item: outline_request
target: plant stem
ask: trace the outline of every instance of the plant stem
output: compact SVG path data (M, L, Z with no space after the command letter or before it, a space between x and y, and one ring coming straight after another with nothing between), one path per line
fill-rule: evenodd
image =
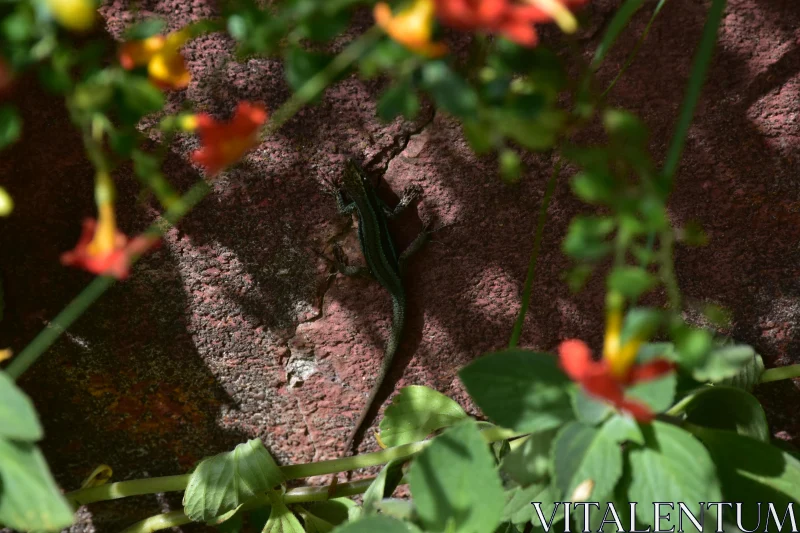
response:
M703 31L700 43L693 63L686 94L683 101L676 129L667 153L662 172L666 187L670 187L683 153L687 136L699 98L713 54L717 39L717 34L724 9L726 5L726 0L713 0Z
M535 280L536 267L548 211L550 200L555 189L561 166L560 158L555 164L544 195L540 209L534 241L529 262L529 266L523 288L521 307L517 318L513 327L509 343L509 348L513 348L517 346L524 324L525 317L531 300L533 284Z
M674 242L674 235L671 227L663 232L661 240L661 244L659 252L660 268L661 276L665 286L670 306L675 313L680 313L681 309L681 295L674 268L673 248Z
M96 278L73 300L12 360L6 370L13 379L17 379L107 290L114 284L115 278L101 276ZM310 79L277 110L262 131L262 139L275 132L303 107L315 98L337 77L342 73L368 49L380 35L380 29L373 27L347 46L328 66ZM180 199L165 212L164 220L173 226L191 209L210 192L210 186L204 181L199 181ZM160 221L154 224L145 232L149 235L161 236L168 227Z
M147 533L187 524L193 521L182 511L174 511L153 516L129 526L121 533ZM306 486L288 490L283 497L284 504L288 505L319 501L325 501L331 498L328 487L310 487ZM375 478L371 477L338 485L332 496L334 498L350 496L365 492ZM270 506L270 501L267 495L263 495L248 502L242 506L242 511L250 510Z
M410 457L418 453L432 441L428 440L395 447L367 454L313 463L283 466L281 470L286 480L296 479L342 472L384 464L396 459ZM140 495L185 490L189 480L190 474L123 481L74 491L64 495L67 499L79 505ZM488 443L514 438L525 434L497 427L493 427L480 432Z
M800 364L795 364L766 370L762 374L759 383L764 383L788 379L800 378Z

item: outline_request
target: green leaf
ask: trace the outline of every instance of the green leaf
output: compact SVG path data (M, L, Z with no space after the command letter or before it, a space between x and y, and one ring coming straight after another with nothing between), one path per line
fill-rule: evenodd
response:
M552 445L553 471L554 484L563 500L570 501L576 488L589 479L594 483L591 496L582 500L593 500L593 496L610 494L622 474L622 449L603 427L597 428L572 421L560 430Z
M745 368L752 363L755 353L752 347L745 345L735 345L715 349L710 352L702 363L692 368L692 376L699 381L705 381L716 383L737 375Z
M674 371L659 378L638 383L633 386L626 389L626 397L638 400L644 403L655 413L660 413L672 406L675 396L677 381L677 376Z
M749 392L759 383L765 367L761 356L753 350L753 355L751 360L744 364L738 373L732 377L722 380L719 384L740 388Z
M698 392L685 407L688 421L694 424L722 430L729 430L768 443L771 438L765 413L758 400L753 396L742 389L722 386L706 387Z
M615 412L614 408L609 404L588 394L581 387L574 387L571 392L572 404L577 420L588 425L596 425L602 422Z
M558 430L554 428L532 434L520 439L511 442L512 450L502 458L501 470L522 486L545 482L549 474L550 466L550 451L553 440Z
M598 68L618 37L626 27L633 16L641 7L645 0L626 0L619 9L617 9L602 38L601 42L595 51L595 55L591 63L591 67L594 71Z
M306 503L303 507L317 518L335 526L343 523L348 520L348 514L350 509L356 506L355 502L347 498L336 498L331 500Z
M474 152L478 155L488 153L495 146L495 135L491 127L482 121L474 120L464 119L462 125L465 138Z
M611 271L607 280L609 289L619 292L628 298L633 300L637 299L643 294L651 290L657 283L657 278L645 270L641 268L630 266L615 268Z
M120 112L124 114L124 118L132 122L138 121L139 118L148 114L161 110L165 103L165 98L163 93L154 85L148 80L131 74L120 81L119 86L122 96L122 103L124 107Z
M408 83L399 83L389 88L380 98L377 105L377 113L379 118L385 122L389 122L399 116L403 116L408 119L414 119L420 110L420 102L416 93Z
M420 533L420 530L412 524L405 522L386 516L373 515L354 522L343 525L335 529L333 533Z
M10 105L0 106L0 150L15 142L20 138L22 129L22 120L16 109Z
M296 91L302 87L310 79L320 71L324 69L332 59L328 54L307 51L298 46L292 46L287 49L285 56L285 75L287 82L292 89Z
M21 531L58 531L72 524L73 520L73 511L62 495L51 475L45 460L38 447L30 443L22 443L0 439L0 524Z
M43 436L43 430L40 424L32 401L16 385L12 379L5 373L0 370L0 438L5 438L28 442L39 441Z
M183 499L184 511L192 520L206 522L235 509L247 501L281 484L284 480L283 474L259 439L255 439L239 445L231 452L226 452L203 460L191 475Z
M363 501L363 513L368 514L374 512L376 504L380 501L391 496L403 477L402 467L408 460L404 459L395 459L386 464L364 494Z
M615 192L618 186L613 176L608 171L587 171L577 173L571 180L571 186L575 195L585 202L591 204L608 204L612 202Z
M444 531L453 526L460 533L481 533L494 530L500 523L505 501L504 494L492 454L473 421L464 421L435 438L427 448L415 459L409 471L409 483L420 520L428 530Z
M222 533L239 533L242 529L243 525L243 521L242 517L238 513L236 515L216 525L216 529Z
M716 469L706 449L689 433L672 425L656 421L644 428L647 445L642 447L632 447L629 453L631 472L631 478L627 488L627 499L638 504L636 508L637 517L646 524L652 522L654 502L685 502L692 514L699 517L699 502L717 502L722 500ZM673 523L677 527L677 513L672 512L670 521L661 521L668 529Z
M271 506L271 510L269 518L261 533L306 533L300 522L288 507L284 503L280 494L272 492L270 494Z
M605 240L613 230L615 224L612 218L579 216L574 218L569 227L567 235L562 244L565 253L578 260L595 261L604 257L611 250L611 245Z
M618 414L615 414L605 422L604 427L605 432L617 443L631 442L643 445L645 442L644 436L638 423L631 417Z
M166 21L161 18L150 18L134 24L125 31L124 36L124 41L139 40L143 40L156 35L163 33L166 28Z
M519 431L540 431L558 426L574 418L567 386L572 382L560 368L556 357L550 354L517 349L510 349L501 352L485 355L468 365L459 372L460 377L470 395L483 412L499 425Z
M477 111L478 99L476 92L466 81L455 72L443 61L427 61L422 68L422 85L431 95L439 108L457 117L467 117L473 115Z
M523 164L519 155L514 150L506 149L501 151L499 159L500 169L500 174L503 180L508 183L514 183L518 182L521 176Z
M603 122L606 129L613 140L625 146L633 145L636 146L645 146L649 135L646 127L637 116L627 111L615 109L607 109L603 116Z
M754 502L758 501L773 503L777 509L785 509L788 503L800 504L800 461L789 453L766 443L728 431L703 428L696 428L696 434L707 447L714 461L717 465L725 501Z
M556 502L560 502L556 489L551 484L535 484L528 487L516 487L507 493L505 506L503 512L503 521L508 521L516 525L531 523L535 526L549 528L565 519L563 508ZM534 502L540 504L539 509L544 519L545 525L540 520Z
M463 409L453 400L435 390L422 386L412 386L403 388L386 409L384 417L380 423L380 439L387 447L392 447L423 440L430 434L439 429L450 426L467 417Z

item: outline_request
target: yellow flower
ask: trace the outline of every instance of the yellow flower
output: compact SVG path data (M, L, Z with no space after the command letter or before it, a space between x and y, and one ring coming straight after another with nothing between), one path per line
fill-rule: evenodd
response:
M376 5L373 12L376 24L384 30L391 38L415 52L428 57L437 57L443 55L447 52L447 47L442 43L435 43L431 42L433 24L435 20L435 9L434 0L414 0L411 6L396 15L392 14L390 6L382 2Z
M75 31L86 31L92 28L96 19L96 4L94 0L47 0L47 5L53 17L59 24L68 29Z
M627 375L628 371L634 363L640 347L644 340L636 337L632 338L622 345L620 340L622 325L622 312L621 308L614 306L608 312L606 322L606 327L603 357L608 363L611 373L616 377L620 379Z
M191 35L189 31L185 29L170 34L165 37L158 35L142 40L129 42L124 44L120 53L120 62L124 68L130 69L147 64L148 73L152 82L162 88L182 89L188 86L190 81L190 73L186 68L184 59L179 49L190 39Z
M527 0L525 2L534 6L551 17L553 21L557 24L562 31L569 34L573 33L577 30L578 24L575 17L565 4L563 0ZM573 0L574 3L582 3L578 1Z

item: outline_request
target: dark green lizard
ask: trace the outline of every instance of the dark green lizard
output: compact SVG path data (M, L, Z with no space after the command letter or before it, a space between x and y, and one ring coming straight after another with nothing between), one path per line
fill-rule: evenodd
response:
M358 221L358 238L367 267L350 267L345 265L343 253L338 246L334 247L338 270L345 275L368 274L375 278L391 295L393 317L391 330L385 349L382 363L375 383L345 446L344 454L349 453L355 440L373 407L377 396L390 369L404 330L406 315L406 297L402 277L405 261L424 244L429 234L426 227L402 254L398 255L388 228L388 220L396 216L417 199L421 193L419 187L408 187L396 209L392 210L379 198L364 173L355 162L349 161L336 196L338 208L342 214L356 213ZM349 202L345 201L344 195L348 196Z

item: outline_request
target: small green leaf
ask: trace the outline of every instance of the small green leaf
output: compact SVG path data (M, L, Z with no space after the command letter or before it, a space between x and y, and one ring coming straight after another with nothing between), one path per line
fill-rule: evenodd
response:
M788 504L793 504L797 508L800 504L800 461L789 453L766 443L741 435L727 431L699 428L695 432L709 450L714 461L717 465L725 501L744 502L742 508L747 511L756 509L756 502L762 502L762 506L768 502L773 505L781 517ZM749 529L754 529L754 516L745 516L743 525Z
M427 61L422 68L422 85L433 97L438 107L451 114L458 117L467 117L472 115L476 112L478 104L478 98L475 90L443 61Z
M401 115L408 119L414 119L419 112L420 106L419 97L409 84L405 83L401 83L391 86L380 98L377 105L377 113L379 118L385 122L389 122Z
M0 106L0 150L15 142L20 138L22 129L22 120L16 109L10 105Z
M192 520L207 522L236 508L251 499L281 484L284 480L283 474L259 439L255 439L239 445L231 452L226 452L203 460L191 475L183 499L184 511Z
M610 136L616 141L623 145L630 145L645 146L649 135L646 127L640 119L628 111L615 109L607 109L603 116L603 122L606 129Z
M644 436L638 423L631 417L618 414L615 414L605 422L604 427L605 432L617 443L631 442L643 445L645 442Z
M761 356L753 350L752 359L745 363L738 373L732 377L724 379L719 384L727 385L743 389L749 392L759 383L765 367Z
M462 125L465 137L473 151L477 154L485 154L492 150L495 144L495 135L491 127L481 121L476 120L464 119Z
M73 520L72 509L62 495L51 475L44 457L34 444L17 442L0 439L0 524L21 531L58 531L72 524Z
M733 377L739 374L743 369L752 364L755 353L752 347L745 345L736 345L732 346L727 346L711 350L706 357L701 363L692 367L692 377L697 380L702 382L706 381L716 383Z
M595 261L604 257L610 251L611 246L606 239L613 230L615 225L612 218L579 216L574 218L569 227L567 235L562 244L565 253L578 260Z
M349 510L356 506L355 502L347 498L336 498L331 500L315 502L304 504L305 509L316 517L334 526L347 522Z
M445 531L450 523L459 533L483 533L494 530L500 523L505 499L501 483L492 454L473 421L464 421L435 438L429 446L415 459L409 471L409 483L420 520L428 530Z
M374 512L376 504L380 501L391 496L403 477L403 472L402 468L408 459L395 459L386 464L364 494L362 507L365 514L370 514Z
M597 428L577 422L570 422L560 430L552 445L553 479L561 497L566 501L570 500L573 493L577 487L588 480L593 482L592 495L584 500L592 500L594 496L610 494L622 474L622 449L604 428Z
M560 368L556 357L550 354L517 349L510 349L505 351L484 355L461 370L459 374L470 395L484 413L499 425L520 431L540 431L559 426L573 417L567 385L572 382Z
M163 33L166 28L166 21L161 18L149 18L134 24L125 31L124 36L124 41L139 40L143 40L156 35Z
M548 478L550 467L550 453L552 442L557 433L557 428L538 432L512 442L512 450L502 458L501 470L523 487L537 483L544 483Z
M508 521L516 525L521 525L532 523L537 527L542 527L547 530L564 519L564 508L557 503L561 501L557 494L557 490L551 484L535 484L528 487L516 487L506 493L506 502L503 512L503 521ZM545 523L541 523L536 507L532 504L537 502Z
M283 503L282 496L278 493L270 492L271 510L269 518L261 533L306 533L300 522L288 507ZM324 529L319 533L325 533Z
M422 386L412 386L403 388L386 409L384 417L380 423L380 439L387 447L392 447L423 440L430 434L439 429L450 426L467 417L463 409L453 400L435 390Z
M334 533L420 533L422 532L412 524L405 522L386 516L373 515L338 527L334 530Z
M626 397L640 401L647 405L654 413L660 413L668 409L674 402L677 380L676 372L672 372L656 379L640 382L630 387L626 391Z
M137 76L127 76L120 82L119 87L122 94L122 103L126 113L125 118L131 122L135 122L141 117L154 112L161 110L165 103L165 98L162 92L148 80Z
M758 400L746 391L738 388L722 386L705 387L695 395L683 409L687 415L687 421L699 425L712 428L732 431L768 443L771 438L765 413Z
M521 176L523 164L519 155L514 150L506 149L501 152L499 158L500 170L500 174L503 180L508 183L515 183L519 181Z
M619 292L628 298L635 300L645 293L651 290L657 283L657 278L645 270L641 268L630 266L615 268L611 271L607 280L609 289Z
M616 186L613 176L607 172L596 172L584 171L577 174L571 179L571 186L575 195L585 202L591 204L606 204L610 202L613 197Z
M576 415L577 420L588 425L597 425L612 415L615 411L611 405L586 393L582 388L578 387L572 389L571 397L573 409Z
M326 67L332 58L327 54L308 51L298 46L292 46L287 49L285 56L285 77L290 87L295 91L302 87L305 83L320 71Z
M32 402L16 385L12 379L5 373L0 370L0 438L5 438L28 442L39 441L43 436L43 431Z
M717 502L722 500L716 468L704 446L687 432L673 425L656 421L645 428L647 445L642 447L631 447L629 454L631 476L627 492L627 499L638 504L636 508L637 517L646 524L652 522L654 502L685 502L692 514L699 517L699 502ZM662 520L662 529L675 525L677 530L677 512L670 514L671 521Z

